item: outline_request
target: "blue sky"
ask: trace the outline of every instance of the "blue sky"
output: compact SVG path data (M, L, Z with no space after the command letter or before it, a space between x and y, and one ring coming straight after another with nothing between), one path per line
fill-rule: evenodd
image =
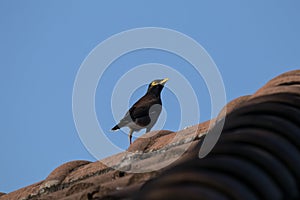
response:
M1 167L0 172L0 191L9 192L44 179L54 169L65 162L79 159L95 161L95 159L87 150L80 140L74 124L72 112L72 91L77 72L82 62L95 47L110 36L129 29L143 27L162 27L176 30L190 36L204 47L216 63L222 76L226 90L228 101L240 96L253 93L269 79L283 72L300 68L300 22L300 4L298 0L277 1L273 0L259 1L155 1L57 1L37 1L29 0L25 1L3 0L0 4L0 56L0 89L1 93L0 104L0 131L1 135L0 144ZM191 71L182 68L188 64L173 55L163 52L149 50L131 53L117 60L99 83L96 95L96 107L98 119L107 130L114 125L115 121L111 114L109 96L102 99L114 82L127 70L144 63L154 62L173 66L188 78L201 99L201 122L209 118L210 104L204 82ZM162 94L167 113L171 113L165 124L164 129L177 130L180 112L176 96L166 89ZM127 135L118 132L108 136L119 148L126 148L128 144ZM131 105L146 91L146 85L141 85L129 100Z

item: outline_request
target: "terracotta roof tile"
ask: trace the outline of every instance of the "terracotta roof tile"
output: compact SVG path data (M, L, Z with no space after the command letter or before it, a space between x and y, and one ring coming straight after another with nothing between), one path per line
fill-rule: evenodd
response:
M294 88L298 88L300 85L300 70L295 70L290 72L284 73L272 79L268 82L253 95L255 96L272 93L276 93L276 89L277 89L282 92L283 91L290 88L285 86L294 86Z
M245 102L250 99L251 95L244 95L246 96L242 96L237 98L233 100L228 103L227 104L220 112L217 118L220 119L224 117L228 114L231 113L231 112L239 107Z
M96 162L87 164L86 164L79 167L75 170L69 173L68 176L66 176L62 183L69 183L84 179L87 177L93 176L94 175L99 174L103 171L107 170L109 168L101 162L99 161Z
M44 185L47 187L51 187L50 181L51 182L55 182L58 184L62 182L72 171L77 171L78 168L84 165L91 163L92 162L86 161L73 161L66 163L58 167L48 175L48 176L45 180L43 184Z
M135 140L131 146L127 149L128 150L126 151L133 152L142 151L140 152L148 151L155 142L157 139L158 141L160 137L165 136L166 136L170 138L174 137L174 134L171 134L174 132L163 130L159 131L155 131L149 132L145 134L141 137ZM164 142L166 143L170 142L168 141L170 140L166 141Z
M265 88L262 90L257 91L253 96L252 94L252 98L255 98L260 96L264 96L272 94L284 93L299 94L300 89L300 85L298 86L299 85L295 86L297 85L294 85L290 86L285 86L275 87L271 87Z
M44 182L42 181L37 183L36 183L25 187L20 189L4 195L0 196L0 200L16 200L14 199L20 200L18 199L22 200L28 198L37 194L41 185Z

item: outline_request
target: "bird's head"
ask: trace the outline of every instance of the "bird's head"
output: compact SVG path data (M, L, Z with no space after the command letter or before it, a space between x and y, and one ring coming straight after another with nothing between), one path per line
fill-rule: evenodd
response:
M147 93L152 93L158 96L159 96L163 88L165 83L170 79L166 78L165 79L161 79L155 80L150 83L148 87Z

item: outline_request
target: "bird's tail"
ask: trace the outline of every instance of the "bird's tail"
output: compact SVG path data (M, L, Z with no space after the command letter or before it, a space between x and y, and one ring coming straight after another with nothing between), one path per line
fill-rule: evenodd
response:
M111 131L115 131L121 128L117 125L115 126L111 129Z

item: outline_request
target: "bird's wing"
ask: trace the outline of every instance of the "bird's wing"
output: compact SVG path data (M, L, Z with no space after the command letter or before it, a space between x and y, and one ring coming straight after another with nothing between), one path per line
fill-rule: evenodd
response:
M137 119L142 118L149 117L149 111L150 109L150 114L154 114L155 113L159 114L161 109L161 100L159 99L160 100L153 98L149 98L149 96L145 96L140 99L130 108L118 125L121 127L125 126L131 122L135 122L136 120ZM160 105L158 106L152 106L154 105ZM160 107L159 108L159 109L156 108Z
M133 121L133 120L130 115L130 113L128 110L127 113L125 115L120 121L118 125L121 126L125 126L129 123Z
M132 122L135 122L136 120L137 119L149 116L148 111L150 110L145 106L141 106L143 107L133 105L125 115L120 121L118 125L121 127L125 126Z
M157 109L152 109L152 105L153 106L158 104L161 105L161 100L156 98L152 98L148 96L144 96L139 100L130 108L129 112L132 118L134 119L143 117L148 116L149 116L149 111L152 112L153 112Z

